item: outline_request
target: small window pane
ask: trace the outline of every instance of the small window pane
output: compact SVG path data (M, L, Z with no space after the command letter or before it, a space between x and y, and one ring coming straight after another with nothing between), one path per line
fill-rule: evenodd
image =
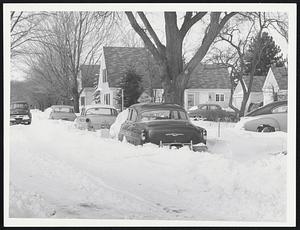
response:
M210 108L210 110L217 110L219 108L217 106L213 105L211 105Z
M195 105L195 99L194 94L188 94L188 108L189 108Z
M288 108L287 105L282 105L284 106L280 106L274 109L273 109L272 113L287 113Z

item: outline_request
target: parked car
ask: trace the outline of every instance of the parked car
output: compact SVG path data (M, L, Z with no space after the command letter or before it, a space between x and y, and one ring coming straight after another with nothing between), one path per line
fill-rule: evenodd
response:
M282 131L287 132L287 113L288 109L287 105L287 101L279 101L275 102L272 102L249 113L244 117L241 118L240 122L237 123L237 127L245 130L252 131L263 132L267 132Z
M236 116L234 111L229 111L222 109L222 107L220 105L216 104L199 104L199 105L192 107L188 110L188 113L189 117L194 119L195 120L204 119L202 120L215 121L219 121L217 120L226 121L234 121L236 120Z
M51 108L52 110L49 116L49 119L60 120L74 121L75 120L77 116L75 115L73 106L63 105L55 105L51 106Z
M10 124L27 124L25 125L31 124L32 118L32 117L28 103L24 101L14 101L16 102L11 102L10 107Z
M89 105L82 109L80 116L77 117L74 122L75 122L75 127L81 129L95 130L100 129L109 129L110 127L114 122L117 116L117 111L114 107L109 105L96 104L94 105Z
M121 126L118 136L119 141L123 141L124 137L129 143L136 145L142 145L146 143L152 143L161 147L166 146L178 148L185 146L188 146L195 151L205 150L207 149L206 145L207 133L205 129L200 127L194 126L189 120L187 113L181 106L173 104L155 103L141 103L130 106L127 119Z

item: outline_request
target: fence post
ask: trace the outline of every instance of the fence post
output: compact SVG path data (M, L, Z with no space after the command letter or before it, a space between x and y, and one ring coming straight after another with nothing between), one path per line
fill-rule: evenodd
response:
M220 119L218 119L218 137L220 137Z

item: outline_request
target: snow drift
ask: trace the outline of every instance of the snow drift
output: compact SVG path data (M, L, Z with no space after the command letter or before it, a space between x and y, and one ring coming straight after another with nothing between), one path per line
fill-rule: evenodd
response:
M231 124L222 124L221 137L217 136L217 124L212 122L195 122L201 126L207 128L210 147L210 152L193 152L187 149L171 150L167 148L159 148L155 145L135 146L112 139L100 137L99 133L75 129L72 122L52 120L47 119L43 112L34 112L33 122L30 126L21 125L11 126L10 133L10 199L9 216L18 218L23 217L121 219L205 220L252 221L286 221L286 156L281 154L273 155L266 152L277 152L281 147L267 149L266 146L275 145L278 140L285 140L284 135L278 132L263 137L264 146L256 147L259 137L251 134L236 132ZM114 127L113 136L117 134L121 123L126 115L124 110ZM239 147L232 146L241 143Z

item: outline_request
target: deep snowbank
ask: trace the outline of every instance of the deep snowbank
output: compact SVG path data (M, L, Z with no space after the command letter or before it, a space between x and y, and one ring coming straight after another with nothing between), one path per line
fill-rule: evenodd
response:
M286 156L257 153L263 146L256 149L258 137L244 133L236 133L228 123L222 127L221 137L217 137L215 123L198 122L198 125L205 126L208 130L208 136L211 146L210 153L205 152L199 153L184 148L177 150L162 149L149 143L142 147L119 142L113 139L101 138L100 133L74 129L73 122L48 120L43 112L34 112L32 124L28 126L22 125L11 126L10 141L10 217L82 218L153 219L208 220L255 221L284 221L286 213ZM278 133L264 137L265 145L274 144L273 137L282 138ZM230 144L242 142L242 146L233 153L228 150L235 148ZM249 144L243 149L247 139ZM235 139L228 143L234 137L240 139Z

